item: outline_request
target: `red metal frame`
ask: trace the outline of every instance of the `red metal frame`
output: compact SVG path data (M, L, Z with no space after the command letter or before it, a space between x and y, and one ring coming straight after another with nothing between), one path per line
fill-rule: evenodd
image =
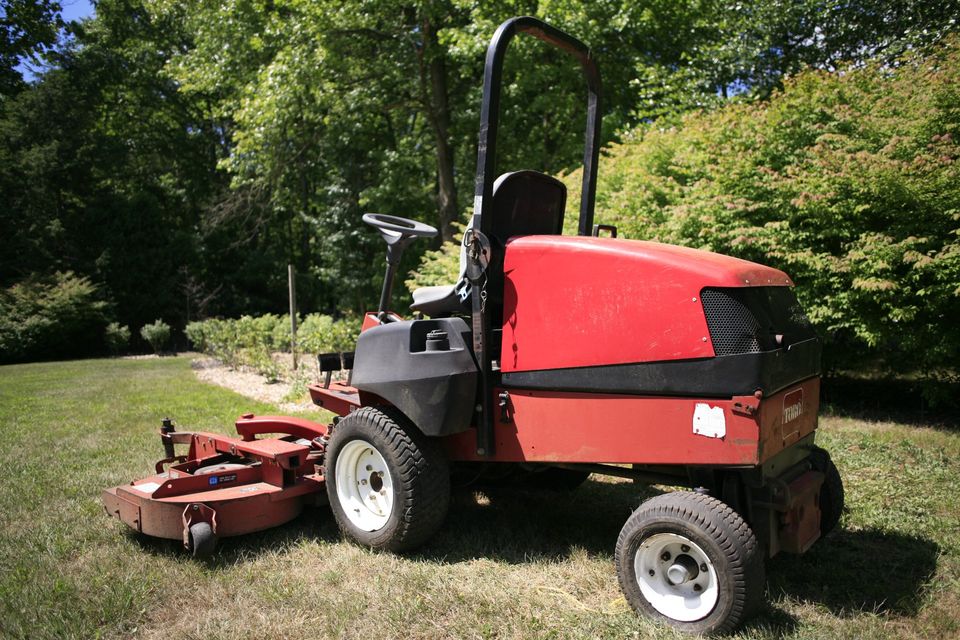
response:
M820 379L815 377L768 397L688 398L495 389L495 397L507 390L510 402L496 424L496 447L494 456L478 456L475 449L476 434L473 428L443 439L444 447L451 461L705 465L753 466L761 463L813 432L817 428ZM318 403L343 417L363 405L354 388L334 382L329 389L314 385L310 391ZM709 437L695 433L693 427L697 405L722 409L725 428L724 437ZM805 399L798 408L795 400L798 396Z

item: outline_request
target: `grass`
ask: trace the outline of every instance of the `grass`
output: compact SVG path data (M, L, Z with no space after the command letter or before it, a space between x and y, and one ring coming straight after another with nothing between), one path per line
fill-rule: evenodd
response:
M162 452L155 432L162 416L171 416L186 427L231 433L233 418L246 411L275 412L273 408L196 381L185 357L148 360L102 360L0 367L0 638L204 638L271 637L304 638L671 638L676 634L632 615L620 595L611 558L616 537L631 508L656 492L624 482L593 479L569 497L529 493L456 493L447 524L433 542L417 554L403 557L367 551L341 541L328 509L311 509L293 523L268 532L225 541L211 562L194 562L171 543L140 538L103 514L100 490L147 474ZM803 557L780 556L768 564L768 606L736 636L744 638L960 638L960 431L947 425L934 428L827 415L822 421L821 442L832 451L847 485L848 509L838 530Z

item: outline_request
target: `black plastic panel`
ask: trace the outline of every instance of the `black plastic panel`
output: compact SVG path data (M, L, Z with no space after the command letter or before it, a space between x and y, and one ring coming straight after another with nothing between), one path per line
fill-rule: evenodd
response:
M431 436L449 435L467 429L471 422L475 404L477 380L477 368L469 345L470 333L466 323L461 318L442 318L388 323L363 331L358 340L353 371L352 384L358 389L380 397L397 407L425 434ZM426 350L427 333L437 330L446 331L450 349L442 351Z
M728 398L737 395L751 395L758 389L769 396L795 383L820 374L820 344L815 338L785 348L763 352L731 355L700 359L504 373L501 380L505 387L543 390L622 394Z

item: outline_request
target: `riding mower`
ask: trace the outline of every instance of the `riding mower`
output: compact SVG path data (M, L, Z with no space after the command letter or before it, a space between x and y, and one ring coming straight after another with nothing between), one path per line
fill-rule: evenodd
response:
M539 20L524 16L503 22L492 39L486 56L474 212L462 244L460 280L448 286L419 289L413 295L414 319L404 319L389 310L393 280L404 248L417 238L434 236L437 230L420 222L381 214L364 215L388 243L386 273L378 311L366 314L355 352L319 355L324 381L309 387L314 403L338 415L329 426L291 418L244 416L236 423L240 438L177 431L166 421L160 432L167 453L154 476L104 492L106 511L146 534L177 539L197 555L211 553L218 538L275 526L296 516L305 502L326 500L346 537L373 548L404 552L428 541L443 524L450 497L451 473L464 468L496 474L510 468L564 489L595 473L689 491L668 491L641 504L626 521L616 543L615 564L622 591L634 610L691 633L725 633L740 624L763 601L765 560L781 552L802 553L837 525L843 505L843 483L827 452L815 445L820 385L820 345L783 272L743 260L677 246L617 238L616 228L593 224L600 137L600 73L586 45ZM578 59L586 81L588 102L578 236L561 236L567 194L563 183L536 171L514 171L494 178L503 59L509 42L518 32L536 37ZM175 443L190 444L188 455L174 456ZM330 379L343 368L351 371L346 383Z

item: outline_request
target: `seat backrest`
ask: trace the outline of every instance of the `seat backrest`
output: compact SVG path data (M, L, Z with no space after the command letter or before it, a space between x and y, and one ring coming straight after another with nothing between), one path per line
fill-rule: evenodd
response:
M493 217L489 237L491 244L491 260L488 268L487 299L490 317L494 319L494 326L499 326L502 310L504 278L503 269L506 242L511 238L529 235L560 235L562 231L567 188L559 180L536 171L522 170L501 175L493 185L493 204L489 209Z
M557 179L535 171L524 170L504 174L496 179L493 189L493 195L491 235L498 240L501 247L510 237L529 235L561 235L566 197L566 186Z

